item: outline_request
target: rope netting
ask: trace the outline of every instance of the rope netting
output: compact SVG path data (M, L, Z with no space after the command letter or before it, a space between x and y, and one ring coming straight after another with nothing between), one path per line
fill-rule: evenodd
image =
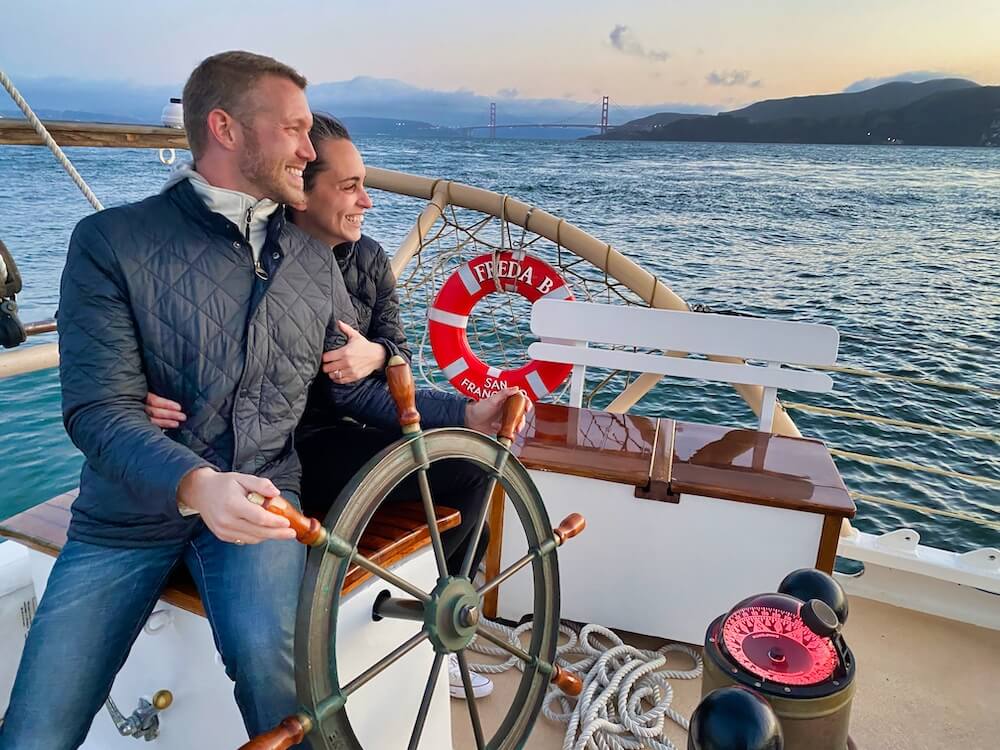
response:
M445 377L436 366L428 335L428 314L436 294L447 278L461 266L476 257L511 252L517 258L527 255L543 260L558 271L577 300L596 302L648 306L645 302L628 287L612 278L603 270L546 238L497 217L449 205L433 230L404 269L397 282L403 318L414 352L414 360L423 383L436 389L451 389ZM527 347L536 340L530 330L530 302L517 293L504 290L498 285L476 305L469 317L467 336L473 351L487 364L502 370L516 369L528 361ZM634 373L612 373L618 393L633 380ZM544 401L565 401L568 393L568 382L547 397ZM595 386L609 379L609 375L588 377L588 385Z

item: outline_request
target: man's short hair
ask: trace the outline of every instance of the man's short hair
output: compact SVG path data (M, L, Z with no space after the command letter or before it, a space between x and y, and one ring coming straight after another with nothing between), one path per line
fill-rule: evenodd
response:
M224 52L208 57L199 64L190 75L184 87L182 96L184 125L191 151L196 160L204 151L208 142L207 116L214 109L223 109L242 123L253 114L249 107L249 94L259 79L267 75L274 75L288 79L304 90L307 84L306 78L289 66L270 57L238 50Z
M303 172L304 189L307 193L312 190L317 174L328 167L320 152L320 145L329 140L351 140L348 130L340 120L328 114L319 112L313 112L313 124L309 132L309 137L316 154L316 158L307 164Z

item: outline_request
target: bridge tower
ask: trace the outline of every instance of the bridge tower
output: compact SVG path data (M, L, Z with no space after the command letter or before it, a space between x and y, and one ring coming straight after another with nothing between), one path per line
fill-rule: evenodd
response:
M608 129L609 100L609 96L605 95L602 101L602 110L600 126L600 132L602 135L607 133Z
M495 141L496 137L496 103L491 101L490 108L490 114L489 127L490 139Z

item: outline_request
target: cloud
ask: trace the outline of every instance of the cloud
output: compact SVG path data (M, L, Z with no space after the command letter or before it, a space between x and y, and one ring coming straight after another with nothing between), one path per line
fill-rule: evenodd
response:
M670 57L669 52L662 50L646 50L628 26L619 24L609 33L609 39L612 47L624 54L639 57L658 62L664 62Z
M852 93L867 90L886 83L900 81L917 83L934 79L958 77L952 73L937 71L908 71L890 76L866 78L853 83L843 89L843 93Z
M746 70L726 70L722 71L713 71L706 76L706 81L709 85L731 87L740 86L744 86L752 88L757 88L762 85L762 81L758 79L751 80L750 72Z
M497 91L497 96L503 98L517 98L519 95L519 90L516 88L502 88Z

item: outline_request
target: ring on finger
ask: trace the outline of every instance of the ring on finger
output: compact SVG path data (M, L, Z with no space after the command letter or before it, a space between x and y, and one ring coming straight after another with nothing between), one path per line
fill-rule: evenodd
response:
M238 538L234 540L234 544L238 546L242 546L246 543L242 540Z
M339 380L340 378L341 380L341 375L342 371L338 368L335 372L335 379Z

